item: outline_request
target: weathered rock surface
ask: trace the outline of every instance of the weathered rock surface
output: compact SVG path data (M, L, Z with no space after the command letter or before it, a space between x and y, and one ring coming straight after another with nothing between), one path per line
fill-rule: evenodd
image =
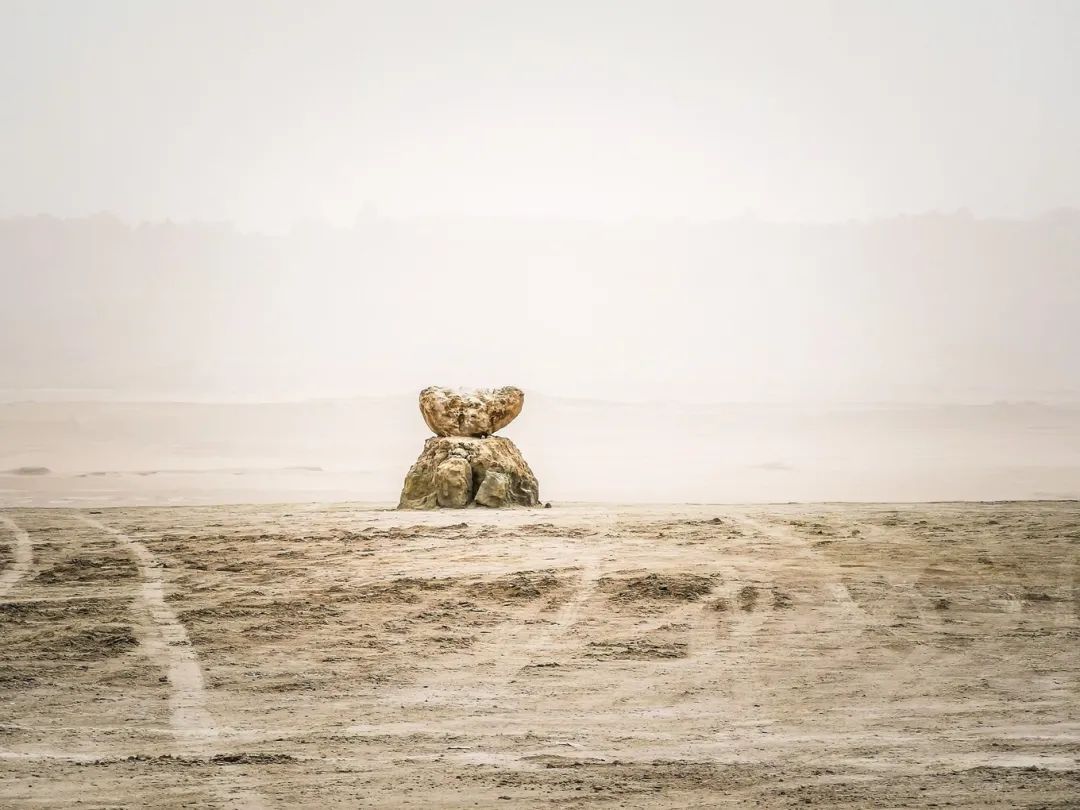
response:
M473 491L473 474L471 466L465 458L455 455L450 455L437 466L435 474L436 492L436 502L438 506L449 508L463 508L467 506Z
M496 508L515 506L536 506L539 501L538 482L513 441L502 437L452 437L429 437L419 458L407 474L398 507L405 509L459 508L475 505Z
M504 506L508 503L510 480L506 473L490 469L477 490L475 498L476 503L491 508L498 508Z
M419 404L424 419L429 428L438 436L466 436L479 437L491 435L507 425L521 412L525 395L520 389L510 386L494 389L479 389L471 391L456 391L446 388L433 386L425 389L420 393Z

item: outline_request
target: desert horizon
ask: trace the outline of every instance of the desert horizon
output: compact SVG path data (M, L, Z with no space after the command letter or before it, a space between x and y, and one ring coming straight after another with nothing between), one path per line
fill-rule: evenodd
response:
M0 807L6 810L530 809L599 810L962 808L969 810L1080 810L1080 3L1067 0L549 0L153 0L0 0Z
M523 447L541 483L541 499L554 502L697 503L1074 499L1080 496L1080 405L1027 403L954 404L622 403L546 396L527 391L524 414L503 432ZM220 503L303 501L395 502L405 474L427 432L417 413L415 395L266 403L71 401L0 403L0 504L9 506L99 504Z

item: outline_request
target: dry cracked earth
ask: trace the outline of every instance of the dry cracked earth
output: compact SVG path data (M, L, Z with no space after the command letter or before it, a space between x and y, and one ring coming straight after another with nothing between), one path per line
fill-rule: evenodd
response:
M582 505L543 510L416 513L354 505L3 510L0 514L0 803L1 807L807 807L1080 807L1080 503L627 507Z

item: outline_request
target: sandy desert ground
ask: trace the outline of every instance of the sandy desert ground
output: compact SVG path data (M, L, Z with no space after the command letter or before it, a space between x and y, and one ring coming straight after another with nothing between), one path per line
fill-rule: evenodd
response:
M1080 504L1073 501L992 504L630 507L582 505L537 510L418 513L364 505L8 509L0 517L0 807L592 807L1080 807Z

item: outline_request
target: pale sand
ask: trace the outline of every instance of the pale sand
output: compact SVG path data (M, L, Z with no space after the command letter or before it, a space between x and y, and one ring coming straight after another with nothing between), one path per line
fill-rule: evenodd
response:
M358 505L5 510L0 525L0 580L9 587L0 610L0 806L279 807L562 807L870 806L1080 807L1080 503L742 506L572 506L523 511L400 512Z

